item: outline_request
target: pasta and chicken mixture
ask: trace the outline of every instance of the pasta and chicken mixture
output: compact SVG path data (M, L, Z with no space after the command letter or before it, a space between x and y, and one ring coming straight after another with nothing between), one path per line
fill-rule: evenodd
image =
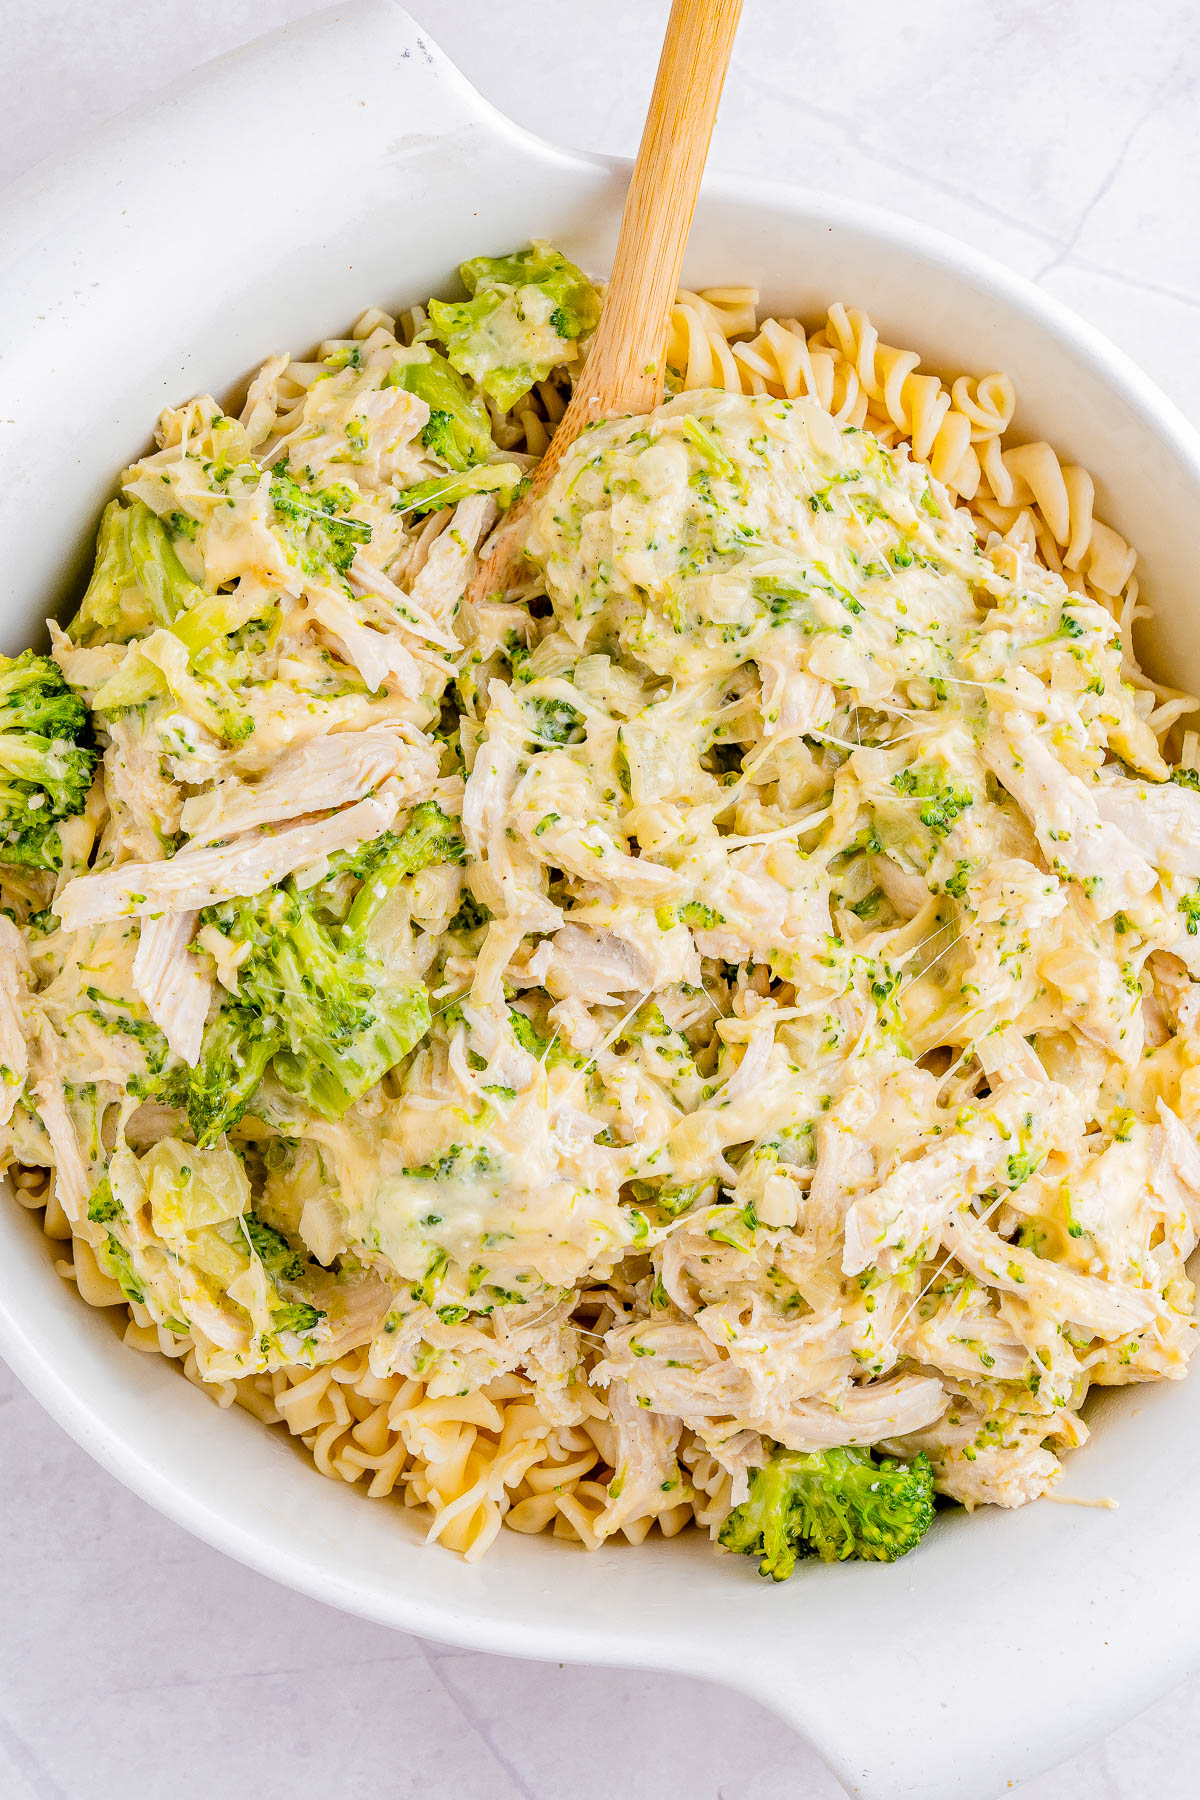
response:
M477 1556L502 1524L596 1543L697 1522L778 1579L803 1556L894 1558L921 1538L934 1500L1019 1506L1056 1483L1090 1387L1183 1376L1195 1334L1187 1261L1200 1230L1200 782L1161 749L1189 702L1141 676L1132 655L1133 553L1093 515L1091 482L1040 445L1004 449L1013 391L999 375L946 387L838 306L819 332L756 316L745 289L681 296L671 321L669 400L648 417L604 421L573 444L532 513L519 589L468 599L482 544L549 440L600 312L597 289L556 251L543 246L463 266L466 296L393 320L376 310L307 364L271 357L235 418L206 396L167 413L104 516L93 577L72 624L3 669L3 1154L88 1301L128 1308L128 1341L174 1358L193 1381L302 1438L323 1471L428 1509L430 1535Z

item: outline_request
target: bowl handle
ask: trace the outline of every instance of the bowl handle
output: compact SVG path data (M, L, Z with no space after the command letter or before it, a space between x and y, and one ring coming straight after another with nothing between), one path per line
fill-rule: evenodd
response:
M355 0L348 6L335 6L303 22L299 29L307 32L328 22L333 31L350 22L366 40L378 33L379 44L393 61L399 78L397 93L397 122L402 124L406 136L423 131L441 137L457 127L477 125L508 131L518 129L479 93L412 15L394 0Z

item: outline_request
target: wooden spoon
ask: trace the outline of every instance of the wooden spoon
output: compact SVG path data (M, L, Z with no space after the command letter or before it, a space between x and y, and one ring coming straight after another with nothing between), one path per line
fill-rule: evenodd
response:
M645 126L623 209L611 277L598 327L572 398L521 502L510 512L468 589L469 602L504 593L521 574L524 526L530 506L547 485L569 445L590 422L607 416L644 413L662 401L665 371L664 356L669 317L743 0L673 0Z

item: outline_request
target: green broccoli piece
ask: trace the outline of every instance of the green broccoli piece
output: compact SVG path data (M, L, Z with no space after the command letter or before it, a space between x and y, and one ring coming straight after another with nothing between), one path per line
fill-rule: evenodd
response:
M464 887L458 911L450 921L448 929L451 933L469 933L481 928L491 921L493 915L488 907L479 901Z
M273 466L270 494L272 505L304 573L317 578L332 571L341 576L347 571L360 545L370 544L372 534L371 524L348 515L350 507L360 499L356 491L344 483L311 492L298 486L284 457Z
M54 661L27 650L14 659L0 657L0 861L57 871L62 865L62 849L58 828L61 821L83 811L94 773L97 754L82 742L88 726L86 706L68 687Z
M159 518L140 500L127 507L118 500L109 504L101 520L93 573L77 614L68 627L68 634L76 643L125 642L171 622L203 596L178 557L170 533Z
M280 1304L271 1306L271 1322L274 1333L289 1331L297 1333L311 1332L326 1315L310 1302L291 1300L280 1293L279 1282L293 1284L302 1281L309 1271L308 1259L303 1253L294 1249L283 1234L267 1223L252 1208L240 1216L238 1223L251 1249L270 1278Z
M751 590L754 598L764 601L768 614L777 625L798 624L807 636L817 635L822 628L814 609L811 587L804 579L778 575L767 577L754 577L751 582Z
M275 1052L283 1046L285 1036L277 1022L268 1028L252 1008L228 1000L206 1027L198 1060L194 1068L181 1070L168 1080L163 1098L185 1110L198 1146L213 1146L241 1120Z
M125 1300L131 1304L142 1304L144 1300L144 1290L140 1279L135 1272L130 1254L126 1246L110 1231L105 1242L97 1248L97 1259L105 1271L118 1285Z
M511 1005L508 1009L510 1027L519 1046L548 1067L563 1065L579 1068L585 1066L585 1059L574 1054L556 1035L551 1040L544 1037L526 1014Z
M679 920L693 929L713 929L725 923L724 915L708 904L697 901L687 901L680 904L677 909Z
M946 893L961 902L965 900L967 895L967 884L974 872L975 866L969 859L958 859L951 874L947 877L943 885Z
M749 1498L731 1512L719 1532L719 1542L727 1549L760 1558L760 1574L781 1582L792 1574L798 1559L815 1557L827 1563L855 1558L892 1562L917 1547L934 1518L932 1467L922 1452L911 1463L876 1456L868 1449L849 1447L807 1453L777 1449L766 1465L752 1474Z
M97 1186L90 1197L87 1212L88 1219L95 1223L108 1223L120 1216L122 1209L120 1204L112 1193L110 1181L105 1177Z
M318 898L289 884L251 898L227 901L204 910L201 919L244 947L236 997L225 1004L206 1030L197 1067L182 1078L176 1097L185 1105L198 1143L211 1144L240 1118L270 1062L280 1083L324 1117L337 1117L407 1054L430 1027L429 1001L422 985L394 984L379 960L346 929L332 929L320 920Z
M721 446L715 431L693 415L685 413L681 425L682 433L700 456L709 473L734 485L744 485L738 467Z
M464 862L465 846L457 822L430 799L416 806L398 840L397 857L404 862L404 873L412 874L434 864Z
M581 270L548 245L535 243L530 249L497 258L479 257L460 265L460 275L470 298L463 302L430 301L429 314L433 331L445 347L450 362L460 374L471 377L500 408L508 410L571 354L571 344L596 326L600 311L599 295Z
M27 650L15 658L0 657L0 732L17 731L35 733L42 737L58 740L79 737L87 724L87 711L82 701L67 685L56 663L49 657Z
M240 1224L253 1251L273 1279L294 1282L302 1279L306 1271L306 1260L303 1255L294 1250L283 1235L260 1218L252 1209L241 1215Z
M472 393L460 374L443 356L423 344L415 347L405 360L396 362L384 380L384 386L398 386L424 400L430 408L430 418L422 433L422 444L452 470L463 471L486 460L494 448L487 407Z
M893 776L891 785L898 793L922 800L919 815L922 824L935 836L947 836L959 814L972 806L974 797L969 789L946 780L947 769L925 765L899 771Z
M300 1302L288 1304L272 1310L271 1317L272 1326L276 1332L289 1331L300 1334L313 1330L325 1316L324 1312L307 1303Z
M361 869L361 885L350 907L343 929L346 937L357 941L364 938L373 920L398 881L434 864L461 863L465 857L465 846L456 822L430 799L415 807L407 824L399 834L389 833L370 846L370 858Z
M226 901L206 910L202 918L248 950L238 969L239 998L253 1007L268 1029L279 1028L293 1050L314 1037L327 1035L335 1044L344 1042L371 1019L370 990L350 961L340 956L337 942L319 920L307 896L290 884L250 899Z
M272 590L255 583L244 583L230 592L210 595L197 588L195 601L167 629L184 644L191 665L204 651L261 616L277 603ZM167 681L161 670L133 652L96 692L92 704L93 712L113 712L141 705L168 692Z
M469 294L475 297L487 292L537 286L554 302L555 329L564 340L573 341L594 328L599 319L600 301L596 289L580 269L547 243L534 241L529 249L497 257L479 256L460 265L460 275Z
M356 1100L402 1060L429 1031L431 1019L427 993L421 983L392 990L382 983L372 994L373 1013L366 1014L361 1025L342 1042L332 1033L304 1041L297 1050L277 1053L273 1067L280 1083L325 1118L340 1118Z
M467 470L433 477L398 492L392 503L392 512L420 515L457 504L471 493L494 492L502 509L508 509L524 479L521 469L517 464L508 461L474 466Z
M573 744L581 742L587 733L583 714L569 702L558 698L535 698L525 702L527 711L532 713L535 731L542 740L556 744Z
M301 893L290 883L248 899L231 900L206 909L201 920L246 948L238 967L238 990L208 1024L197 1066L170 1078L167 1098L185 1108L198 1144L210 1146L239 1121L270 1064L280 1084L325 1117L338 1117L414 1047L430 1028L430 1010L424 986L394 982L367 941L370 925L399 880L437 862L460 862L466 852L455 821L430 800L417 805L401 833L387 833L361 851L332 859L327 880ZM337 905L335 891L347 876L359 883L348 908Z
M636 1180L631 1184L634 1198L642 1205L656 1205L670 1218L675 1218L693 1209L699 1202L711 1203L715 1196L714 1182L704 1181L688 1184L673 1183L667 1177L654 1180Z

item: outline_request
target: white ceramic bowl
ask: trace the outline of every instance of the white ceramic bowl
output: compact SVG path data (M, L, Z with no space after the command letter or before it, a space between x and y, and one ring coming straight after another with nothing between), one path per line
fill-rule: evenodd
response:
M1190 1521L1200 1473L1200 1381L1112 1394L1091 1414L1096 1436L1069 1464L1068 1491L1120 1498L1115 1513L1053 1505L941 1518L920 1554L896 1566L812 1567L781 1589L758 1581L748 1563L715 1557L700 1537L584 1555L560 1544L505 1534L479 1567L422 1547L413 1516L319 1477L299 1450L244 1415L222 1415L165 1363L126 1351L112 1316L87 1310L58 1277L35 1221L6 1204L0 1207L0 1348L21 1377L86 1450L154 1505L229 1554L331 1604L428 1636L515 1655L681 1669L736 1685L784 1713L866 1800L989 1800L1007 1781L1058 1759L1155 1696L1199 1660L1200 1537ZM594 270L608 262L626 174L622 166L557 150L523 133L484 104L404 13L383 0L359 0L226 59L27 178L0 207L7 268L0 304L0 566L6 571L2 648L21 648L78 579L113 475L143 444L158 409L208 388L221 395L278 346L301 348L343 328L369 303L401 306L444 288L460 258L545 235ZM1008 369L1019 387L1018 429L1050 440L1096 473L1103 515L1139 545L1161 635L1153 662L1200 686L1200 644L1188 606L1200 558L1200 443L1178 414L1122 355L1045 296L970 251L904 221L789 188L711 176L697 219L686 272L689 283L754 281L769 305L811 315L836 297L868 308L889 339L950 370Z

